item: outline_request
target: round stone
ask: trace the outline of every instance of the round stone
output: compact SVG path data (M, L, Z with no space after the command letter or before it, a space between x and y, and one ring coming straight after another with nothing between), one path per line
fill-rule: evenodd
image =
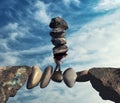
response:
M64 71L63 75L63 79L66 85L71 88L72 87L74 86L77 76L76 72L71 68L68 68L68 69Z
M68 26L65 20L59 17L55 17L54 19L53 17L49 25L50 28L58 28L59 27L65 29L65 30L68 29Z
M47 87L50 81L53 71L53 67L51 66L47 66L44 71L42 76L41 79L40 87L43 88Z
M42 72L40 68L37 66L33 66L32 68L32 72L28 79L27 84L27 89L31 89L39 84L40 80L42 76Z
M65 45L60 45L62 46L57 46L53 48L53 53L54 55L62 53L66 53L68 51L68 47Z
M63 79L62 71L55 71L52 76L52 80L56 82L61 82Z
M53 45L58 46L66 44L66 42L67 42L65 38L52 38L52 40L51 40L53 44Z
M54 28L50 33L50 35L54 38L60 38L64 37L66 33L65 30L64 30L61 28Z

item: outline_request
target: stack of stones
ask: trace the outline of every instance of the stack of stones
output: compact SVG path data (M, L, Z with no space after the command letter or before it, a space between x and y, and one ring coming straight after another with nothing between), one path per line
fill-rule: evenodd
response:
M50 34L52 38L51 43L52 41L52 43L55 47L53 49L54 61L55 59L56 66L54 70L53 77L52 75L52 80L56 82L61 82L63 78L62 72L60 68L60 63L62 58L63 58L67 55L68 47L66 45L67 42L65 38L66 33L65 29L66 30L68 29L68 25L67 25L66 21L59 17L54 17L56 18L52 18L51 23L50 21L49 27L52 28L52 32L51 30Z
M67 46L65 44L67 43L65 37L66 31L64 30L68 29L68 26L66 22L62 18L58 17L54 18L53 18L50 23L49 26L51 29L52 27L52 32L51 30L50 34L52 38L52 40L51 40L53 45L55 46L53 49L54 60L55 60L56 65L57 67L58 65L59 69L61 68L59 67L60 65L60 60L68 54L66 53L68 50Z

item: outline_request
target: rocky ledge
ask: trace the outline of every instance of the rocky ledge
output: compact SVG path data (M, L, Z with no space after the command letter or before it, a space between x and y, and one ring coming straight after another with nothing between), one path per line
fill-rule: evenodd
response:
M90 77L90 81L94 89L95 88L99 93L99 94L102 98L102 99L106 100L110 100L115 102L116 103L120 103L120 68L92 68L94 69L90 69L89 72Z
M0 67L0 103L6 103L9 97L14 97L19 89L23 86L28 77L31 73L32 72L32 68L27 66L7 66L5 67Z

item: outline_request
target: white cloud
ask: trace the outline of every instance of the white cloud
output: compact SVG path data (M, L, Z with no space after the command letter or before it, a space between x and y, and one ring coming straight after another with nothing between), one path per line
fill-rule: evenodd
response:
M35 19L42 23L47 24L50 22L51 18L48 14L47 11L47 7L49 6L41 1L37 1L35 5L35 8L38 10L36 10L34 15Z
M63 0L64 4L69 7L70 4L75 4L73 5L79 6L80 4L80 0Z
M19 59L16 54L2 53L0 53L0 58L1 56L0 60L1 58L2 60L0 63L2 66L9 66L7 65L12 66L18 64L19 60Z
M107 10L120 7L120 1L118 0L100 0L100 1L96 7L94 9L98 11L99 10Z
M20 26L19 23L15 22L16 23L9 23L5 26L0 29L2 31L1 34L2 35L6 35L6 37L7 39L5 40L16 40L17 36L19 38L20 36L20 38L24 36L25 36L25 34L29 32L29 27L24 26L26 27L22 26Z
M104 16L101 18L99 18L92 22L86 25L77 32L72 34L71 37L68 37L68 43L70 48L68 58L66 61L67 63L71 62L72 63L80 62L81 64L84 62L91 64L91 66L97 65L100 66L119 66L120 62L119 63L120 59L119 54L120 50L119 46L120 42L119 38L120 28L119 30L120 25L119 20L120 15L119 10L113 14L105 16ZM95 62L92 62L93 61Z
M8 30L16 30L18 27L18 23L8 23L10 24L6 25L5 29Z

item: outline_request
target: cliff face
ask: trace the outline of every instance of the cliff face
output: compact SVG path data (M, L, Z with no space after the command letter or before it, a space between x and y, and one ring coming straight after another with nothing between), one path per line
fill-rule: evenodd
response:
M110 100L115 102L116 103L120 103L120 68L93 68L89 70L89 75L90 81L94 89L95 88L99 93L99 94L102 98L102 99L106 100Z
M17 92L24 84L28 77L31 73L32 71L31 67L25 66L8 66L4 67L0 67L0 103L6 103L6 101L7 101L9 97L11 97L15 96Z

